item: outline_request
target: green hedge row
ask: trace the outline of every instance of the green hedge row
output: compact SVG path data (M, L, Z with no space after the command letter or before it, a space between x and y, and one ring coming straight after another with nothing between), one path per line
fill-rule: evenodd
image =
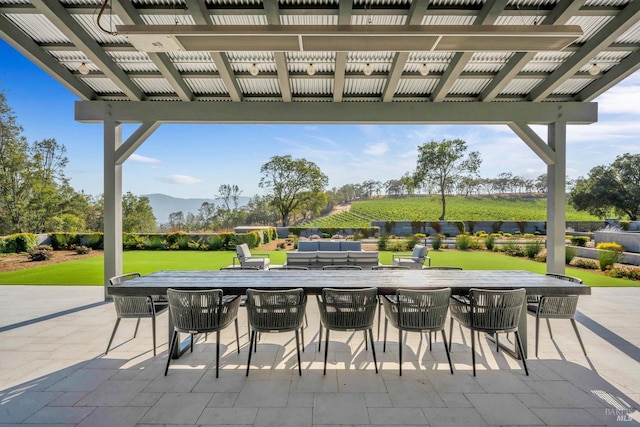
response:
M18 253L29 252L33 250L36 246L36 238L35 234L27 233L17 233L0 238L0 253Z

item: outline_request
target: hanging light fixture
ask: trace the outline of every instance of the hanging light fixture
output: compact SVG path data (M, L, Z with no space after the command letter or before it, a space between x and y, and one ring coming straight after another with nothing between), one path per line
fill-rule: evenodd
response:
M86 64L85 62L82 62L78 68L78 71L83 75L87 75L90 73L90 69L89 68Z
M249 72L252 76L256 76L259 74L259 70L258 66L254 63L250 66L249 71Z
M364 75L369 76L373 73L373 66L369 63L368 63L364 66L363 71Z
M420 68L419 71L420 75L424 76L428 75L430 70L429 71L429 66L425 63L423 63Z
M601 71L601 67L594 63L589 69L588 72L590 75L594 76L598 75Z
M309 76L313 76L315 74L316 70L314 65L312 64L314 63L310 63L307 67L307 73Z

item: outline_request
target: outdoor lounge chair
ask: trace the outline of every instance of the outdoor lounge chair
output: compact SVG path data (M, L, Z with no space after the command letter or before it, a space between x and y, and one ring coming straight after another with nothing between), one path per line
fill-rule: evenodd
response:
M236 255L233 260L234 267L237 259L241 267L257 267L260 269L268 269L270 264L269 254L267 254L256 256L257 255L252 255L248 246L245 242L236 246Z
M399 266L404 266L415 269L422 269L425 261L428 261L428 265L431 266L431 259L427 256L428 250L426 246L420 245L415 245L413 251L411 255L392 255L392 264Z

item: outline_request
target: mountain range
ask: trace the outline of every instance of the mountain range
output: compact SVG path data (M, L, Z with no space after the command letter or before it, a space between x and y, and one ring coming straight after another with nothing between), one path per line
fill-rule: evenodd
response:
M185 216L189 212L196 214L201 205L206 202L214 204L218 206L222 205L222 199L196 198L178 198L159 193L142 195L149 199L149 203L152 208L157 224L167 223L169 219L169 215L175 212L182 211ZM239 206L245 206L248 202L250 198L241 196L239 199Z

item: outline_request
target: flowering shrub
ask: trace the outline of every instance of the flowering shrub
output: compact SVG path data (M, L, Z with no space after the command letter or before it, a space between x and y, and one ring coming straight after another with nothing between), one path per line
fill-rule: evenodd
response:
M471 244L471 239L468 235L464 234L461 234L456 237L456 247L461 250L468 250Z
M623 252L623 246L618 243L614 242L601 242L595 247L598 249L608 251Z
M609 272L610 277L619 278L627 278L633 280L640 280L640 267L630 266L623 266L619 265L612 268Z
M580 268L587 269L599 269L600 265L598 261L590 259L584 258L576 257L571 261L570 265Z

